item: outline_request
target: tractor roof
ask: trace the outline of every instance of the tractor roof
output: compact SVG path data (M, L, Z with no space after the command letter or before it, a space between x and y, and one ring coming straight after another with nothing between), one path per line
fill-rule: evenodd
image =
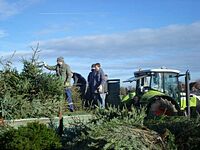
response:
M132 82L137 80L141 78L148 77L146 76L152 75L150 74L154 72L163 73L174 73L178 74L181 72L179 70L169 69L163 68L165 69L162 68L158 69L154 69L142 70L134 72L134 77L129 78L128 80L122 82Z
M167 68L163 69L162 68L160 69L154 69L142 70L134 72L135 76L143 76L153 72L164 73L162 72L169 73L175 73L179 74L180 72L180 71L172 69L165 69Z

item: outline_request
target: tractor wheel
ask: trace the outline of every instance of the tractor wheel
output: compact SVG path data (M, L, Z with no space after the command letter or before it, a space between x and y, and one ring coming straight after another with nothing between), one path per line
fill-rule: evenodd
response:
M159 116L163 115L172 116L176 114L178 112L176 108L175 109L175 105L171 103L172 102L164 98L160 97L159 97L150 105L148 113L149 116Z

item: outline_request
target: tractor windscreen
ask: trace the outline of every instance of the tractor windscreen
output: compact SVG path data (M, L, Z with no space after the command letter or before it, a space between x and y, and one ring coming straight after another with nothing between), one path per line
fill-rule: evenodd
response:
M164 92L171 97L175 98L173 99L178 99L179 95L178 80L178 75L175 73L164 73Z
M178 75L175 73L168 73L164 72L166 73L161 72L163 73L154 72L153 74L152 72L151 81L151 88L158 91L162 92L169 96L175 98L173 99L178 99L179 94L178 83Z

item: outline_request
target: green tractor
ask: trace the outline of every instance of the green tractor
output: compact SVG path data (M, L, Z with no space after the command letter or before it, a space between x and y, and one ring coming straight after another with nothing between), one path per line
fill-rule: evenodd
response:
M161 68L161 69L142 70L134 72L134 77L131 78L123 82L131 82L135 81L136 83L136 89L135 93L130 93L122 99L122 103L126 105L128 107L132 105L134 105L137 107L146 106L147 110L147 114L150 116L155 116L166 115L170 116L177 115L186 115L190 116L191 112L199 112L199 101L200 103L199 97L193 94L190 94L189 87L189 85L190 75L188 70L185 74L180 74L180 71L176 70L169 69L165 69ZM184 91L182 90L180 85L179 78L181 77L184 76L185 78L185 87Z

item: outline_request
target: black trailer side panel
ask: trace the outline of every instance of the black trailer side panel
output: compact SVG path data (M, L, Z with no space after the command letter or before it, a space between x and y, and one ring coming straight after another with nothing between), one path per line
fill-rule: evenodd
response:
M119 106L121 102L120 95L120 79L111 79L113 80L109 80L107 81L108 87L108 93L106 97L106 106L111 105Z

